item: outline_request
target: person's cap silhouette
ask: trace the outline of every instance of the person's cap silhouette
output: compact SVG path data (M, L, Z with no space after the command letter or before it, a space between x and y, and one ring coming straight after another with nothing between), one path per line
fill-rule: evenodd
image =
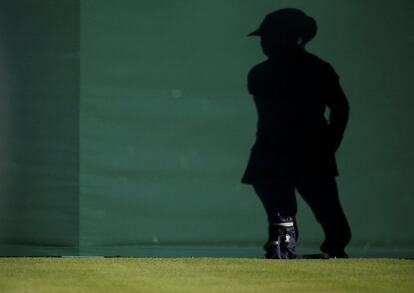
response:
M307 16L304 12L298 9L290 8L285 8L273 12L267 15L262 22L258 29L250 33L248 36L271 36L278 37L282 35L293 35L301 38L303 43L307 43L308 42L315 37L317 29L316 21L311 17Z

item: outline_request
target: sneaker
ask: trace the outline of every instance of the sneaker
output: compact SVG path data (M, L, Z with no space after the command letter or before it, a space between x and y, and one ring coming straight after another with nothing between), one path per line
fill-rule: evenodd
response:
M265 246L266 253L265 254L265 258L270 259L291 259L296 258L296 235L293 218L291 217L284 217L279 214L276 222L272 223L271 227L273 236L273 239L268 242Z

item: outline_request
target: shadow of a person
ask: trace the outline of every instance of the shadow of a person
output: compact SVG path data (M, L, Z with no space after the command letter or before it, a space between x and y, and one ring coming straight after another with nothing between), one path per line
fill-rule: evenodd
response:
M241 183L251 184L265 207L269 224L269 239L265 246L266 257L272 258L270 243L276 243L280 228L280 222L289 217L294 222L296 230L293 235L297 240L297 228L295 220L297 209L295 190L297 190L311 208L325 233L325 240L321 247L321 251L333 257L346 257L345 248L351 238L350 228L339 201L338 192L335 178L338 174L335 153L341 142L349 114L349 105L339 83L339 79L331 65L305 50L305 46L316 34L317 28L315 20L298 9L287 8L276 11L266 16L259 28L249 35L260 36L262 49L268 59L252 68L248 76L248 90L253 96L258 112L258 119L256 139ZM326 106L330 110L328 121L325 117Z

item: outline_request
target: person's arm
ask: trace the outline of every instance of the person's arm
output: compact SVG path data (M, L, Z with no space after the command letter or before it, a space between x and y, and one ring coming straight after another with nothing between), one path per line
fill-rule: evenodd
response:
M349 115L349 104L347 99L339 83L339 78L337 74L332 70L329 75L328 82L326 86L327 87L326 98L327 98L326 103L330 110L329 121L329 133L331 145L334 151L338 149L342 140L348 121Z

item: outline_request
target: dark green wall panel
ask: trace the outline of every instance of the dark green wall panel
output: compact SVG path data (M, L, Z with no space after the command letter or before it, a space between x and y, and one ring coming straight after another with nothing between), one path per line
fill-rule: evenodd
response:
M79 1L50 1L40 0L2 1L1 35L2 45L2 96L2 131L1 144L4 149L1 164L0 232L0 254L17 255L76 254L78 242L78 219L79 123Z

